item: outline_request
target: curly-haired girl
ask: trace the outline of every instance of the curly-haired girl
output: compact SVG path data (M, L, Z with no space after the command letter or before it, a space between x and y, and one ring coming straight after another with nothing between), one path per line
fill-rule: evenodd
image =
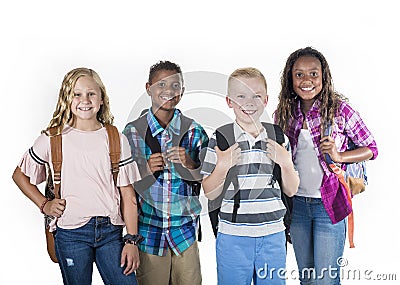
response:
M324 56L318 51L310 47L306 47L295 51L288 58L281 79L281 88L278 107L275 113L275 122L280 125L289 138L292 149L292 158L300 176L300 183L298 191L293 201L292 221L290 231L300 275L301 284L314 284L314 280L318 278L318 284L340 284L339 267L336 260L343 255L346 233L346 217L353 211L347 199L346 191L338 181L337 176L330 171L324 159L324 154L329 154L335 163L346 163L357 162L376 158L378 152L375 140L358 113L348 103L348 99L334 90L329 66ZM353 141L358 147L354 150L347 150L349 140ZM331 126L332 131L328 136L324 136L327 126ZM337 274L330 274L330 268Z

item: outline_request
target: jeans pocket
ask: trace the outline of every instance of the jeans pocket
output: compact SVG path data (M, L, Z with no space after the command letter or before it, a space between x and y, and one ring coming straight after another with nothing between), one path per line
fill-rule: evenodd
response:
M122 238L123 230L123 226L119 225L113 225L111 222L104 227L103 228L103 234L109 238L107 239L113 240L117 240L123 243Z
M121 232L121 236L122 235L123 227L122 225L115 225L111 223L110 222L109 226L108 226L110 231L112 232L116 231L117 232Z

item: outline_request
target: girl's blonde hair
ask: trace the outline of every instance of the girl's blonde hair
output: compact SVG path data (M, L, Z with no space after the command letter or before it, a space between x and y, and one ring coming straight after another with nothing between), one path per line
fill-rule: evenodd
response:
M229 84L233 81L231 80L238 79L239 77L250 78L257 78L261 80L262 81L266 91L267 91L267 83L265 78L263 74L257 69L252 67L248 67L246 68L241 68L237 69L229 76L228 83L228 91L229 89Z
M281 90L279 96L279 101L277 109L274 114L277 123L284 131L288 129L291 122L294 117L298 102L300 99L294 91L293 86L292 70L295 63L300 57L313 57L319 60L321 64L322 74L322 90L317 96L317 100L320 100L321 103L319 112L322 118L323 123L329 122L333 123L334 118L342 101L349 101L346 97L334 90L334 88L330 70L328 63L322 53L311 47L308 47L299 49L292 53L288 58L281 77Z
M87 76L92 78L98 85L101 91L101 98L103 102L97 114L97 119L100 123L105 124L112 124L114 119L114 118L110 111L109 97L107 95L105 87L98 74L94 70L86 68L77 68L70 71L65 75L60 89L59 94L57 105L52 118L47 128L44 132L46 132L51 128L57 128L56 134L60 134L65 124L69 122L73 117L71 109L71 104L74 97L74 91L75 85L77 81L80 77Z

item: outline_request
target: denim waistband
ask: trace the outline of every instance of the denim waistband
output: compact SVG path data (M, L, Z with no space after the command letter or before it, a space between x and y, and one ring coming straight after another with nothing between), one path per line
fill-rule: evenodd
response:
M299 201L310 203L321 203L322 201L322 199L320 198L307 197L301 196L296 196L298 195L294 196L294 200L295 199Z
M110 217L102 216L97 216L93 217L89 220L87 224L110 224L111 222Z

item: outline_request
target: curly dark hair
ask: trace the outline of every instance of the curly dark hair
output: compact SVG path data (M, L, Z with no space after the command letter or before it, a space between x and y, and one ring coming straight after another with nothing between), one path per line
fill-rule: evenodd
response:
M162 70L176 71L176 73L180 74L182 82L183 84L183 77L182 72L180 66L175 63L168 61L160 61L150 67L149 77L148 79L148 83L152 84L153 83L152 81L154 77L156 72Z
M322 74L322 89L317 98L321 102L320 109L320 113L322 118L322 122L330 122L333 124L334 117L340 105L340 101L348 101L348 99L341 94L335 91L334 88L329 66L324 56L317 50L311 47L308 47L299 49L292 53L288 58L281 77L281 90L279 96L279 101L277 109L275 112L275 120L285 132L293 118L299 99L293 88L292 68L296 61L301 57L308 56L313 57L319 60L321 64Z

